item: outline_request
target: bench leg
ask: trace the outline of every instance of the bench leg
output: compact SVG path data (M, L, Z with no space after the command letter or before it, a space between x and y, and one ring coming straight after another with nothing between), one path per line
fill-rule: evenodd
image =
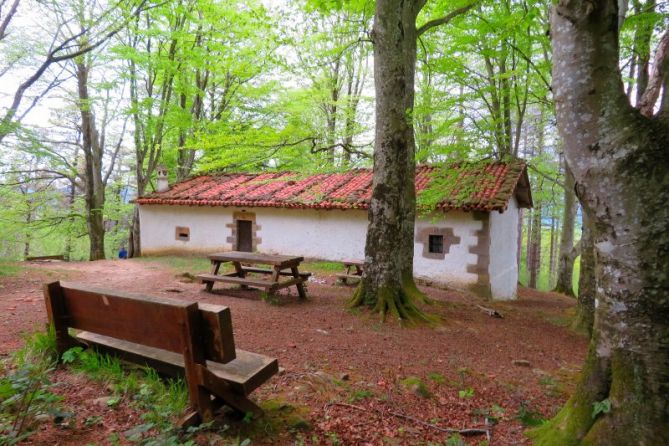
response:
M300 299L306 299L307 297L306 291L305 289L302 281L299 281L296 285ZM291 267L291 271L293 275L296 279L301 279L299 272L297 267Z
M215 375L205 367L198 367L199 381L214 397L213 405L218 406L225 404L242 413L252 413L255 417L259 417L263 413L262 409L245 396L232 391L227 383L223 380Z
M240 262L233 262L233 263L237 276L241 278L245 278L246 276L246 272L242 266ZM247 285L241 284L240 287L241 289L245 290L249 288Z
M46 308L49 322L54 328L56 336L56 345L59 359L64 352L73 347L81 345L82 344L69 335L66 319L66 310L64 298L60 282L55 282L43 285L43 290L45 298Z
M213 275L217 275L219 271L221 263L221 262L216 261L212 260L211 262L212 266L211 273ZM211 292L214 284L213 280L208 282L204 282L206 283L206 290L207 292Z

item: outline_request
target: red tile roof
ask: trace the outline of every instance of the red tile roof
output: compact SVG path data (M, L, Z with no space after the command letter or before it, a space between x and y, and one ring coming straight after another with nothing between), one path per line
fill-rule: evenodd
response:
M140 205L160 204L165 205L260 207L335 209L367 209L371 198L372 169L357 169L345 172L316 174L306 176L292 172L250 174L246 173L227 173L200 175L173 185L169 191L147 195L135 200ZM465 163L443 166L418 166L416 172L416 190L419 195L432 183L432 196L436 198L437 208L489 211L495 210L502 211L506 209L509 200L514 193L522 207L530 207L532 203L526 166L521 160L509 162Z

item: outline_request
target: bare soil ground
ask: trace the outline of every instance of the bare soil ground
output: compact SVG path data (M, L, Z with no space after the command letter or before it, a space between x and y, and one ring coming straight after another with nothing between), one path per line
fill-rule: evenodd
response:
M440 316L444 322L435 327L402 328L392 320L381 324L377 316L344 308L353 288L336 285L334 274L316 272L308 287L309 301L300 302L294 293L281 295L275 305L261 300L259 292L215 287L214 293L206 293L199 283L189 283L172 267L157 261L111 261L32 264L16 276L0 278L0 359L22 345L22 334L43 329L46 318L40 284L58 279L82 282L102 287L196 301L222 304L231 307L237 347L278 358L282 371L252 395L266 410L266 416L251 423L223 419L235 436L201 435L202 444L232 444L230 438L251 438L253 444L309 444L382 445L443 444L451 435L434 427L461 429L484 427L486 415L496 419L489 441L484 434L465 438L468 444L514 445L529 444L523 433L528 418L551 417L566 400L585 355L588 340L565 327L575 300L559 295L520 288L520 298L512 302L486 302L466 293L432 288L421 288L436 302L425 310ZM65 397L64 404L76 413L75 427L60 427L46 421L26 444L54 445L111 444L114 436L125 442L123 433L140 423L140 413L126 400L112 408L95 401L110 393L104 385L61 368L53 374L57 392ZM478 303L502 312L504 319L492 318L475 307ZM83 425L92 416L102 417L99 423Z

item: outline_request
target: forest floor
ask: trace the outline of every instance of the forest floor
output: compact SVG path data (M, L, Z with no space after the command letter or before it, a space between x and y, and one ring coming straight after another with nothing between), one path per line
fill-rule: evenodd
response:
M353 288L334 284L336 271L316 268L308 287L309 300L300 302L294 293L284 293L272 304L262 300L258 291L226 290L218 283L213 294L204 292L201 284L188 281L182 273L200 273L203 263L175 262L167 259L28 264L16 274L0 278L0 360L23 345L24 335L42 329L46 320L41 284L51 280L69 280L115 289L230 306L237 347L277 358L282 371L251 395L265 410L265 416L250 423L227 418L219 421L229 429L224 433L202 433L196 438L200 444L238 444L248 437L253 444L272 445L306 444L361 445L463 444L455 436L437 428L465 429L486 427L486 417L493 424L490 440L483 434L463 438L466 444L512 445L530 444L524 435L526 428L554 415L571 393L587 348L587 339L567 328L575 301L560 295L521 288L518 300L510 302L488 302L463 292L421 287L436 303L425 309L443 320L435 327L401 328L394 320L381 323L377 315L344 308ZM125 434L140 423L141 411L127 397L112 407L100 403L100 397L110 394L109 387L61 367L52 373L51 380L59 384L52 390L64 397L63 405L76 415L66 427L45 420L25 445L130 444ZM477 304L497 309L505 318L492 318L477 308ZM311 270L307 263L301 270Z

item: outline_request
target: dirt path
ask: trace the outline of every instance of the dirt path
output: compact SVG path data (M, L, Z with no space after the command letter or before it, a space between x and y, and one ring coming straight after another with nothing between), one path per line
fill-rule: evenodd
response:
M494 428L492 444L525 444L524 428L518 416L534 411L550 417L563 403L585 353L587 341L561 326L574 301L562 296L523 289L518 301L490 304L461 293L430 288L423 289L437 302L428 310L443 317L444 323L435 328L424 327L403 329L392 323L381 324L377 317L346 310L344 304L352 289L335 285L333 276L316 274L314 283L309 283L309 301L299 303L294 294L280 296L280 305L271 305L261 300L255 291L230 290L209 295L196 283L184 283L177 272L154 261L114 261L47 264L35 267L13 278L0 278L0 313L2 317L0 336L0 355L5 355L22 344L20 334L46 322L39 285L45 280L66 279L114 289L227 305L231 308L236 344L240 348L276 357L285 371L253 394L257 401L281 401L280 406L305 413L310 430L304 432L284 421L279 411L268 411L268 425L280 425L273 437L254 437L254 444L291 444L299 437L309 444L423 444L448 438L446 434L388 414L388 409L443 426L465 427L482 424L484 415L494 412L500 423ZM136 414L117 409L118 419L111 414L107 428L90 428L85 440L105 445L111 424L119 433L132 427ZM503 319L491 318L476 308L475 303L493 306L504 315ZM57 436L63 444L81 444L83 437L74 442L52 429L47 434ZM78 387L93 389L97 386L79 378ZM406 378L415 376L426 386L427 394L415 380ZM335 400L357 407L328 405ZM67 380L67 373L58 371L60 379Z

